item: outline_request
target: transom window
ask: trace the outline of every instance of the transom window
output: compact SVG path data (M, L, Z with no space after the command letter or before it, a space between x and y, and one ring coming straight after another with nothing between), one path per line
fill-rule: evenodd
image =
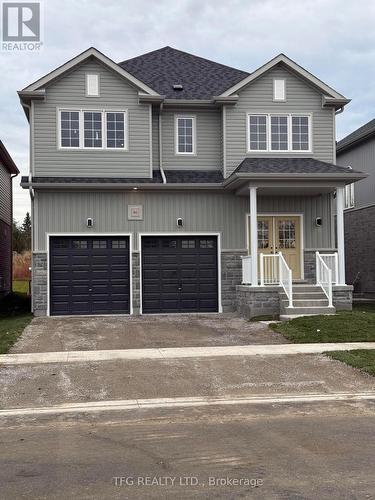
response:
M248 114L248 151L282 151L286 152L295 151L311 151L311 115L305 115L283 114L278 115L260 114L262 115Z
M175 116L175 150L176 154L190 155L194 155L196 150L195 139L196 132L195 131L195 116Z
M59 147L69 149L86 148L127 150L127 111L97 110L59 110Z

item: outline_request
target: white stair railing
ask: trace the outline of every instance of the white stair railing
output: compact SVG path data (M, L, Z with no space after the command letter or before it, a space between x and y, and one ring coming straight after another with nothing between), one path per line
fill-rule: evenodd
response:
M279 254L265 254L261 253L259 257L260 271L260 282L261 286L268 285L279 285L280 281L279 274L279 262L278 264Z
M323 290L328 299L328 306L332 307L333 303L332 298L332 270L328 266L323 258L323 256L316 252L316 282Z
M336 252L337 253L325 254L319 254L328 267L332 272L332 283L334 284L338 284L338 253Z
M242 284L252 284L252 273L251 260L251 256L243 256L242 259Z
M286 295L289 301L289 307L293 307L293 300L292 277L292 270L290 269L281 252L277 255L279 255L279 283L283 288Z

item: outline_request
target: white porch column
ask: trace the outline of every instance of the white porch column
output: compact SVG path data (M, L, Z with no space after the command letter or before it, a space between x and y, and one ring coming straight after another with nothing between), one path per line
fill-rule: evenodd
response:
M257 188L252 186L251 185L249 189L250 193L250 246L251 260L252 282L252 286L258 286L258 260L257 256L258 250L258 243L257 220Z
M339 284L343 285L346 284L345 271L345 253L344 230L344 215L345 193L345 187L337 187L336 192L336 201L337 223L337 237L338 259L338 276Z

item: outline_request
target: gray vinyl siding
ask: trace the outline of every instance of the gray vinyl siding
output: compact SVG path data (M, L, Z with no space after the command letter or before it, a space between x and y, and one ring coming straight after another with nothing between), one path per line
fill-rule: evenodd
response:
M35 101L34 108L34 151L35 165L34 176L85 176L150 177L150 104L138 104L138 90L129 84L121 77L99 63L91 60L79 66L72 71L53 82L46 89L46 102ZM59 150L57 142L57 109L66 107L81 109L127 109L129 128L128 151L84 150ZM85 97L85 74L88 72L98 73L100 81L100 97Z
M338 152L337 155L337 164L344 166L351 166L352 168L370 174L367 178L355 183L354 187L355 203L355 208L357 208L375 204L375 139L374 138L362 143L349 150L342 153Z
M222 161L222 124L221 111L214 109L181 109L165 110L162 113L162 160L164 169L185 169L212 170L221 169ZM175 155L175 115L194 115L196 118L196 155Z
M330 108L322 108L322 93L286 69L281 64L274 68L238 92L239 100L235 106L226 106L226 176L229 176L245 157L261 156L278 157L283 156L304 157L308 156L324 161L335 162L334 111ZM312 113L312 153L303 152L299 153L294 152L282 153L278 152L268 153L247 152L247 113ZM273 78L284 78L286 82L286 102L273 102Z
M0 219L8 224L11 224L12 200L12 190L11 177L8 171L4 166L0 164Z
M46 251L46 233L82 233L93 234L102 232L121 233L133 233L136 249L138 232L179 232L183 233L196 232L220 232L222 236L222 250L241 250L246 248L246 215L249 211L249 198L236 196L231 193L215 192L95 192L39 192L37 194L38 219L36 251ZM331 248L331 236L330 199L328 195L313 197L259 197L259 213L304 213L304 248ZM127 221L127 208L128 204L143 204L144 221ZM323 217L323 225L320 229L314 226L316 216ZM91 230L86 227L86 220L89 216L94 219L94 226ZM185 225L180 230L176 225L177 217L182 217Z
M153 110L152 119L152 150L153 164L153 168L158 168L160 164L159 153L159 111L157 110Z

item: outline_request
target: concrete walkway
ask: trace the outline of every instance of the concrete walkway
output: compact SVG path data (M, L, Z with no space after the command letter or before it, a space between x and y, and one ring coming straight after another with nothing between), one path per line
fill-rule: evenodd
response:
M150 349L131 349L84 351L71 351L15 354L0 355L0 365L13 365L55 363L70 363L90 361L138 360L145 359L171 359L237 356L279 356L297 354L317 354L329 351L342 351L360 349L375 349L375 342L348 342L346 343L319 343L297 344L264 345L209 347L158 348Z
M62 404L40 407L17 408L3 409L0 410L0 417L24 416L28 415L59 414L90 413L126 410L176 408L191 407L231 405L301 403L328 402L332 401L351 402L365 400L375 400L375 392L370 391L357 393L352 392L348 393L343 392L327 394L287 394L263 395L229 398L231 397L186 397L142 399L86 402Z

